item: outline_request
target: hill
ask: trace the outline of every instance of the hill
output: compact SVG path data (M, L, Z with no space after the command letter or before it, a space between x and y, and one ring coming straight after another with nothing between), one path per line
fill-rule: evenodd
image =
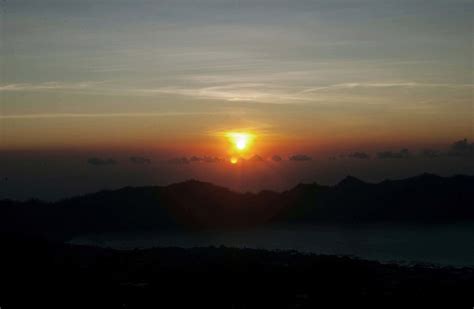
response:
M439 177L435 175L424 174L419 176L401 180L388 180L375 184L367 183L353 177L347 177L335 186L324 186L316 184L300 184L290 190L280 193L265 191L257 193L240 193L208 183L192 180L163 187L128 187L117 190L99 192L71 198L52 203L47 203L35 200L20 202L5 200L0 201L0 232L29 233L51 237L67 238L78 234L124 231L166 229L208 229L239 228L274 223L303 222L308 223L331 222L349 223L394 221L399 222L449 222L474 221L474 176Z
M367 183L353 177L347 177L336 185L331 187L315 184L299 185L293 189L282 194L283 211L276 216L275 221L320 222L349 222L347 223L388 221L425 223L470 221L474 220L474 177L468 176L441 177L429 174L423 174L418 176L401 180L388 180L375 184Z

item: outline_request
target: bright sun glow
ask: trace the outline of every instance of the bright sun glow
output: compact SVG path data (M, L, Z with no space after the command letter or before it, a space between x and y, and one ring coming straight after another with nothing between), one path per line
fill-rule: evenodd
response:
M240 132L230 132L225 135L229 138L229 139L237 151L241 152L247 149L253 138L253 135L248 133Z
M237 164L238 162L238 158L234 157L231 157L230 159L230 163L233 164Z
M243 137L239 138L236 142L236 147L241 150L245 149L247 145L247 140Z

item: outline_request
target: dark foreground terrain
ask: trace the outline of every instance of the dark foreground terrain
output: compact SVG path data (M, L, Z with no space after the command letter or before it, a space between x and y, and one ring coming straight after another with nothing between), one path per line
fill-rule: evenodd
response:
M474 221L474 176L439 177L435 175L425 174L416 177L370 184L349 176L333 187L314 184L299 185L285 192L238 193L207 183L192 181L161 187L139 187L100 192L50 203L34 200L23 202L0 199L0 309L21 308L291 308L339 307L348 308L363 304L363 308L474 308L474 270L469 268L438 268L426 266L411 266L389 265L346 257L309 255L286 251L273 252L261 250L226 248L161 248L125 251L63 244L68 240L79 235L119 232L158 231L169 229L193 231L202 229L241 228L277 223L306 223L331 222L354 223L374 222L463 223Z
M472 308L474 301L474 270L469 268L437 268L426 266L409 266L391 265L345 257L314 255L306 255L291 251L271 251L218 247L186 249L174 248L161 248L124 251L47 242L39 240L22 239L3 236L0 266L0 305L2 309L17 308L311 308L352 307L362 303L364 307L383 308Z

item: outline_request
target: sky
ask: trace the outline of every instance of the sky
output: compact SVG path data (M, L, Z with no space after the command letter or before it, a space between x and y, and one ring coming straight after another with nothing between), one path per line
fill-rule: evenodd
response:
M473 81L473 2L456 0L407 1L355 0L351 1L209 0L198 1L90 0L7 0L0 3L0 148L4 181L1 194L14 197L37 196L50 197L130 184L163 184L194 177L222 183L237 189L284 188L301 181L335 181L349 172L371 179L407 175L426 170L447 174L472 172L472 142L474 138ZM225 132L251 132L255 137L252 147L240 156L247 160L256 154L268 165L266 173L255 167L248 168L253 177L242 176L243 167L202 164L210 158L227 159L230 147ZM421 157L395 164L382 158L388 151L395 157L405 148ZM455 143L467 138L463 156L456 156ZM101 180L86 186L77 184L90 177ZM427 164L427 150L435 151L437 156ZM273 173L281 173L283 181L274 182ZM145 159L145 163L134 162L130 157ZM58 190L55 186L59 181L66 188ZM272 158L275 154L283 159L278 163ZM188 162L193 155L201 159ZM291 160L306 157L312 160Z

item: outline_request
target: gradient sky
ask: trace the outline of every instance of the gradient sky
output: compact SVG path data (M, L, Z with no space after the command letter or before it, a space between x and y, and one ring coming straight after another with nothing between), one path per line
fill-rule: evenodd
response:
M443 0L279 1L263 0L241 1L205 0L201 1L85 0L8 0L1 3L0 151L24 151L32 153L57 151L82 152L85 157L98 153L104 156L159 153L161 159L178 156L225 156L228 145L222 138L222 132L232 130L250 130L257 136L252 152L265 157L277 154L337 155L341 152L410 148L445 147L464 138L473 139L473 1Z

